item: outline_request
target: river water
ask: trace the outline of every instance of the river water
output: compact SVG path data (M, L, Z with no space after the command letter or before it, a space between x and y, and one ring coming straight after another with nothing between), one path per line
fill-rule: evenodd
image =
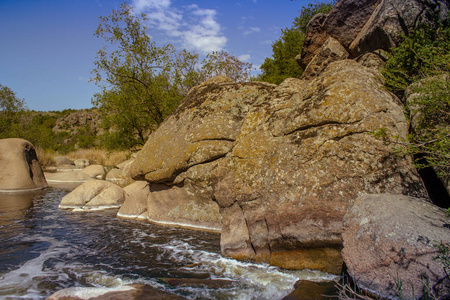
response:
M34 195L0 195L0 299L44 299L60 289L71 287L103 287L112 288L127 284L135 283L148 285L193 299L280 299L293 290L294 283L299 279L318 281L333 279L331 275L307 270L301 271L288 271L265 265L241 262L221 257L219 246L220 235L216 234L157 226L142 222L119 219L115 217L117 210L82 212L74 212L57 209L58 204L67 191L52 188ZM197 278L228 279L236 282L231 286L219 288L201 286L175 287L165 283L164 278Z

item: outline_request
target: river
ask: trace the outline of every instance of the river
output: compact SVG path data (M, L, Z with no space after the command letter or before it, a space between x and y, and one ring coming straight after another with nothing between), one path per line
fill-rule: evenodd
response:
M71 287L106 287L111 288L133 283L144 284L194 299L281 299L291 291L295 282L299 279L318 281L332 279L332 275L308 270L298 271L289 271L265 265L242 262L221 257L218 234L157 226L143 222L124 220L116 218L117 210L81 212L64 211L57 208L61 199L68 191L51 188L34 195L0 195L0 299L44 299L60 289ZM164 278L197 278L228 279L237 282L231 286L220 288L202 286L176 287L165 283Z

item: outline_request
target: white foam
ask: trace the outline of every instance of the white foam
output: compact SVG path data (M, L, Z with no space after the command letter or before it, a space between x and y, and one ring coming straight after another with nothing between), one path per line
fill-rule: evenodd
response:
M235 299L280 299L292 291L295 283L300 279L314 281L325 281L334 280L337 276L319 271L303 270L292 271L283 269L265 264L260 264L238 261L234 259L222 257L220 254L196 249L190 244L180 240L173 240L166 244L158 244L148 245L151 247L160 247L168 252L162 259L167 259L167 254L170 259L181 262L190 261L195 267L185 269L193 272L198 271L210 273L213 279L230 279L239 282L239 286L235 289L213 290L195 290L199 297L213 298L221 293L226 294ZM178 289L188 293L193 293L195 292L186 287Z
M221 233L222 229L222 228L210 226L195 225L195 224L179 222L173 222L156 220L149 218L147 218L150 223L152 223L156 225L165 226L169 226L188 229L204 231L215 233Z
M135 290L135 288L131 286L123 285L125 286L120 286L112 288L87 287L76 287L64 289L59 291L51 296L58 297L78 297L82 299L87 299L100 296L110 292L117 292Z
M46 276L50 274L44 269L44 262L50 258L57 257L62 253L70 250L70 248L62 242L52 239L45 239L39 238L37 239L33 239L33 241L49 242L50 244L49 248L37 257L26 262L19 268L2 275L1 278L0 295L5 293L22 293L28 290L34 290L34 283L33 278L42 276Z

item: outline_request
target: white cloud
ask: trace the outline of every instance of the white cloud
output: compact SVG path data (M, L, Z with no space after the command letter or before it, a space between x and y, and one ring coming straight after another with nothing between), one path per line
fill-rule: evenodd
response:
M133 6L137 13L145 13L149 21L149 28L160 30L169 37L173 38L184 47L190 50L195 50L204 53L223 50L227 42L227 38L221 33L221 26L216 20L217 11L210 9L204 9L195 4L178 8L174 7L170 0L133 0Z
M243 32L244 36L254 33L260 32L262 30L258 27L252 27L247 30Z
M250 61L251 56L249 55L251 54L244 54L239 56L238 55L238 59L243 62L247 62Z
M135 9L137 13L141 13L148 9L155 9L160 10L167 9L171 6L171 1L169 0L134 0L133 2L133 6Z

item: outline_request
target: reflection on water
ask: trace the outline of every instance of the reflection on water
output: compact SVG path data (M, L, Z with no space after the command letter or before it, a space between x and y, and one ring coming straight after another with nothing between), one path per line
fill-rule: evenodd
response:
M30 208L32 204L32 198L40 194L42 195L46 192L41 190L39 194L33 193L4 194L0 194L0 226L8 226L14 223L14 222L23 218L28 208Z
M131 283L145 284L195 299L280 299L291 291L294 283L300 278L315 280L331 279L330 275L309 271L285 271L277 268L232 260L220 256L219 235L210 233L163 227L135 221L117 219L115 210L99 212L85 212L75 213L56 209L60 201L67 192L59 189L48 189L45 194L28 197L21 195L0 195L0 299L43 299L59 289L76 286L113 287ZM175 287L167 284L164 278L196 278L229 279L235 281L235 285L218 288L203 286L188 287L184 286Z

